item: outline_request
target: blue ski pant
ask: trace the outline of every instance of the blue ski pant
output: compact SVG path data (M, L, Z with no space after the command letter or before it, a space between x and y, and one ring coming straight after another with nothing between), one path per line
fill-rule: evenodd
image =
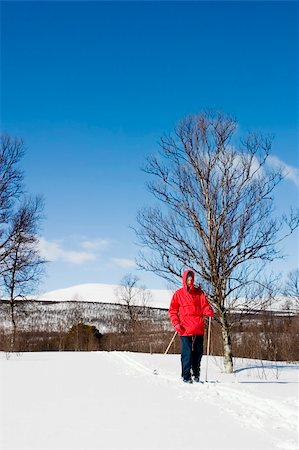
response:
M191 378L191 368L193 376L198 377L200 376L200 365L203 352L203 335L197 335L195 336L180 336L181 346L181 356L182 378L186 379L186 380Z

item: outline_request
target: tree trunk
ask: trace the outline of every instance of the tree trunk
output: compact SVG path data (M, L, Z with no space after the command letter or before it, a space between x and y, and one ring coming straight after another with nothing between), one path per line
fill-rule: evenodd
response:
M14 313L14 301L11 300L10 304L11 308L11 319L13 327L13 332L11 338L10 347L10 351L12 351L12 353L15 349L16 333L16 325Z
M233 373L233 361L232 352L231 341L230 332L226 317L224 316L220 316L219 319L220 319L221 327L223 342L223 346L224 354L223 352L224 360L224 368L226 373Z

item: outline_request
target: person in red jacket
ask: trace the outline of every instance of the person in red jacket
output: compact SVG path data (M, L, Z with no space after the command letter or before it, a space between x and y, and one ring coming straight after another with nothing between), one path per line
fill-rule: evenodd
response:
M184 382L192 383L191 371L195 382L200 382L200 365L203 352L204 316L214 317L214 313L206 298L204 292L199 288L194 286L194 272L191 270L185 270L182 277L183 287L177 290L174 294L170 303L169 312L170 319L173 326L180 336L181 344L181 357L182 377Z

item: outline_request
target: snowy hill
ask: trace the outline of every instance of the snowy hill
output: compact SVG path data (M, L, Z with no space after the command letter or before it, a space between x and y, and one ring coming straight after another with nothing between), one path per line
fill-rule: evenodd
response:
M208 383L186 385L179 379L180 365L180 355L169 355L120 352L52 352L48 353L26 353L19 356L12 354L8 360L5 353L0 353L0 384L6 388L0 391L1 400L0 419L1 426L0 445L2 450L203 450L273 450L277 449L294 450L298 448L298 364L277 363L240 359L235 360L236 374L230 375L222 374L222 359L218 357L209 357ZM205 374L206 361L204 356L202 363L202 380Z
M113 303L118 303L115 293L115 289L119 286L115 285L91 283L89 284L83 284L48 292L41 295L37 296L37 300L50 301L81 301L90 302ZM152 289L150 292L152 297L148 305L149 307L168 308L172 296L172 292L167 290Z
M49 301L74 301L89 302L112 303L119 303L114 290L118 289L118 285L103 284L97 283L87 283L73 286L52 291L36 296L36 300ZM173 293L174 292L166 289L153 289L148 290L151 294L151 299L148 303L148 307L152 307L168 309ZM265 310L270 310L276 312L286 311L286 303L289 302L291 307L285 312L289 313L293 311L295 314L297 311L294 304L293 306L292 300L285 297L280 297L263 305ZM233 301L233 310L238 311L243 310L247 310L251 308L255 309L259 309L257 301L247 305L247 301L241 299L237 302Z

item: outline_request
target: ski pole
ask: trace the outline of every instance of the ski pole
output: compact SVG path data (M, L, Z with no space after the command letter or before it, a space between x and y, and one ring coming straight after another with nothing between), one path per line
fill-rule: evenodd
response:
M210 349L210 342L211 326L211 317L209 317L208 329L208 333L207 350L207 356L206 369L205 378L205 382L207 382L208 365L208 361Z
M165 354L167 354L177 334L177 332L176 330L167 348L164 353Z

